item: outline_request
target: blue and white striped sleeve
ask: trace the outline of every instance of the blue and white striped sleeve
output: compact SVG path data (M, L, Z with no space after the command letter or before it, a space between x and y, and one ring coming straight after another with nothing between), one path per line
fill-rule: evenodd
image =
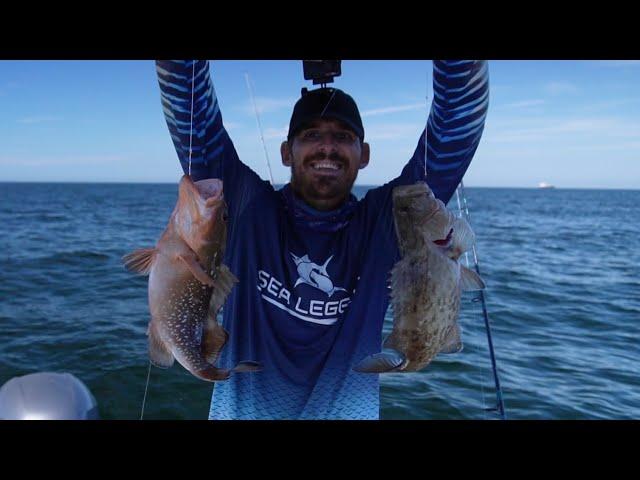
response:
M189 171L189 153L191 149L191 176L195 181L207 178L219 178L223 180L225 189L225 198L229 206L230 212L240 213L263 183L259 176L239 160L235 148L224 127L218 102L209 70L209 62L205 60L156 60L156 69L161 95L161 101L166 122L183 170L186 175Z
M161 93L161 101L166 122L183 170L186 174L189 170L189 152L191 147L191 172L194 180L221 176L218 159L223 148L223 140L225 133L214 88L209 73L209 62L202 60L158 60L155 65Z
M489 103L489 77L488 62L479 60L464 60L458 61L436 60L433 64L433 86L434 96L428 122L427 149L427 182L436 197L440 199L446 204L450 199L464 175L478 147L483 131ZM423 131L414 154L404 169L399 179L403 183L424 179L424 152L425 144Z

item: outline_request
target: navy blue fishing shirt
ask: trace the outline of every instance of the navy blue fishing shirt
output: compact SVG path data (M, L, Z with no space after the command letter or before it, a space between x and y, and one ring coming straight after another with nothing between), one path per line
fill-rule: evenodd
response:
M351 367L365 357L381 350L383 320L389 304L389 274L394 263L400 258L393 224L391 195L393 187L424 180L424 129L413 154L399 176L383 186L370 190L360 202L353 196L336 211L319 212L295 197L288 184L278 191L241 162L224 127L207 61L156 61L164 114L184 172L188 173L190 133L192 146L191 176L195 179L222 178L225 198L229 208L228 240L224 262L239 279L223 308L223 327L231 334L217 366L231 368L240 360L256 360L264 366L261 372L236 374L214 386L209 419L379 419L379 375L354 372ZM434 61L434 99L428 121L427 182L435 195L447 204L469 165L481 138L488 106L488 64L484 61ZM368 168L375 168L375 159Z

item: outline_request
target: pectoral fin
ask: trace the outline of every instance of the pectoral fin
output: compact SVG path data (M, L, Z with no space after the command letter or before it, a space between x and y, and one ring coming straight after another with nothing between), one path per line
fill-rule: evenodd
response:
M149 275L157 250L156 248L144 248L142 249L138 249L122 257L125 268L130 271L144 275Z
M403 354L395 350L391 350L374 354L366 357L353 367L353 371L364 373L381 373L399 370L405 363L406 359Z
M463 291L474 291L481 290L485 289L485 285L483 281L479 275L474 271L467 268L461 265L460 267L461 281L461 287Z
M202 352L204 357L207 362L213 365L217 361L219 354L224 346L227 342L229 337L228 333L222 326L218 324L214 317L209 317L203 333L202 346Z
M184 262L184 263L197 280L198 280L203 284L213 287L214 285L214 279L209 276L205 271L200 264L199 264L195 255L189 255L181 254L177 257Z
M459 325L456 324L447 338L444 345L440 351L440 353L446 354L450 354L457 353L461 352L463 348L463 344L461 338L461 333Z
M212 317L215 318L218 312L223 305L235 284L239 281L226 265L221 264L217 272L214 285L214 290L211 297L209 310Z

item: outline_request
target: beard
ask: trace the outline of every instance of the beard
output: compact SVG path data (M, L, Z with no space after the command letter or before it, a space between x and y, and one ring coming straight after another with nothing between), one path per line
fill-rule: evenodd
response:
M291 185L294 192L301 198L316 207L317 202L325 203L335 208L347 199L357 176L357 170L350 172L350 163L348 159L332 151L329 155L322 153L314 154L299 161L293 160L291 168ZM329 160L338 163L342 170L341 175L336 176L330 175L318 175L312 171L311 162Z

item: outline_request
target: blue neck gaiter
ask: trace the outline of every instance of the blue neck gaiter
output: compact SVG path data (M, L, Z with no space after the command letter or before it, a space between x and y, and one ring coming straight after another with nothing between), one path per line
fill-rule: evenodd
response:
M320 211L313 208L308 205L301 199L295 195L289 182L280 190L285 209L296 226L312 230L313 231L326 233L335 232L345 227L351 218L357 205L357 198L352 194L350 194L348 200L337 209L329 211Z

